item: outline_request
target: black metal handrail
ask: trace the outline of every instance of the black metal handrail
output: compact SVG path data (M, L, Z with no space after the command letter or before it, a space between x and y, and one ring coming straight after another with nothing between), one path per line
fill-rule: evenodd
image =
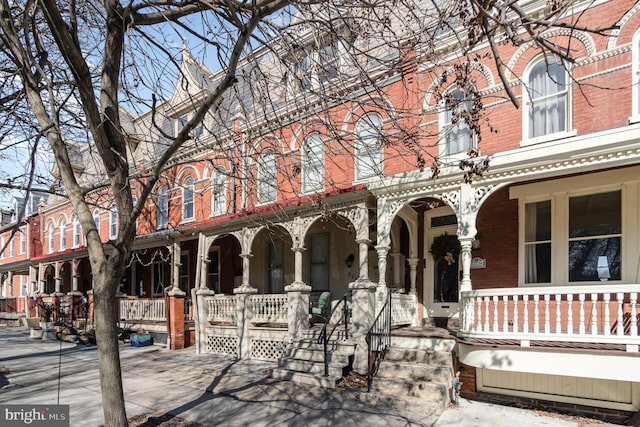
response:
M386 300L366 336L366 340L368 348L368 362L367 381L368 391L370 391L373 378L376 374L379 366L383 359L390 345L391 315L391 303L392 293L388 289Z
M329 340L338 326L344 323L345 331L345 339L349 339L348 327L349 309L347 302L351 295L351 291L347 291L335 305L330 312L330 313L326 318L319 336L318 337L317 342L323 344L324 352L324 376L329 376L328 344ZM343 305L344 307L340 320L336 323L333 326L329 332L327 332L329 323L337 309Z

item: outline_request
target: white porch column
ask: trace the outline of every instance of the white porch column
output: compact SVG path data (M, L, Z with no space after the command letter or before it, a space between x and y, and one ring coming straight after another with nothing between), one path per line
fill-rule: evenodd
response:
M72 289L70 293L69 291L69 295L75 295L79 296L83 293L78 290L79 284L79 277L78 269L80 262L79 260L72 260L71 263L72 273L71 271L72 277Z
M357 279L357 281L350 283L349 287L352 292L352 338L356 345L353 366L354 371L361 374L366 374L368 369L368 347L366 341L366 336L373 323L375 316L375 300L376 284L370 281Z
M54 294L55 296L59 296L63 295L61 291L62 287L62 277L60 277L60 272L62 264L58 262L56 262L55 267L55 278L54 276L55 284L55 290Z
M396 250L395 250L389 254L392 259L393 265L393 282L392 284L394 287L399 286L404 288L404 284L401 281L401 275L400 277L401 270L400 259L401 261L402 254Z
M171 254L172 270L172 287L168 294L170 296L184 296L187 294L181 290L179 286L179 278L181 262L180 263L181 253L181 247L179 242L174 242L172 246Z
M237 323L238 345L238 357L241 359L250 359L250 348L249 325L253 315L253 307L251 301L251 295L256 294L258 290L248 285L246 287L244 283L241 287L233 289L236 296L237 305L236 306Z
M368 282L370 278L368 274L368 248L371 241L368 239L359 239L355 241L359 246L359 278L356 280L363 282Z
M472 287L470 271L472 255L472 238L461 238L460 241L461 247L462 269L462 279L460 285L460 292L471 291Z
M198 250L196 268L196 285L197 289L195 302L197 311L196 324L196 353L204 353L206 337L206 329L208 313L208 306L206 298L215 295L215 292L207 287L207 270L209 261L208 256L208 251L210 242L215 239L215 235L213 238L206 237L203 233L199 233L198 242Z
M14 290L14 272L12 271L8 271L7 277L8 283L8 295L6 296L12 297L16 296Z
M379 274L378 285L376 292L376 305L375 309L376 313L381 309L387 297L388 291L386 284L387 257L390 247L382 245L377 245L376 249L378 256L378 270Z

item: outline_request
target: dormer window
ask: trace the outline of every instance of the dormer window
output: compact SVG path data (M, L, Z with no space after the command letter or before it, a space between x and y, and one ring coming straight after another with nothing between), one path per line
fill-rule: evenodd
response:
M340 65L340 58L337 40L326 40L319 45L310 45L301 50L296 54L291 62L294 76L294 84L298 91L310 90L324 84L337 78Z

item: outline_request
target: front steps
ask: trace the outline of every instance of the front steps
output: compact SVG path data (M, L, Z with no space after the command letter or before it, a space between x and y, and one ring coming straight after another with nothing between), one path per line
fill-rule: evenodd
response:
M316 341L320 330L312 329L307 332L305 336L292 344L278 362L278 366L271 371L271 378L292 381L297 383L333 389L337 383L350 368L354 352L355 345L350 340L345 340L342 334L336 334L337 336L328 343L328 359L329 363L328 376L324 375L324 345Z

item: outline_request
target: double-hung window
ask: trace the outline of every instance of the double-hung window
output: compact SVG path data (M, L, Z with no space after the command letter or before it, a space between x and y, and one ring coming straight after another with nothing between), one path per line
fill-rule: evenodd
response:
M81 244L81 229L79 220L77 216L74 216L73 221L73 247L76 248L80 246Z
M525 283L547 283L551 282L551 200L543 201L525 204L525 230L524 235L525 255Z
M19 252L22 256L26 251L26 228L27 227L23 226L19 228Z
M118 233L118 215L116 206L115 204L111 206L109 213L109 238L112 239L116 238Z
M189 220L194 218L194 181L193 177L189 176L183 181L183 220Z
M322 190L324 186L324 143L321 135L317 133L313 133L306 138L303 148L303 192L306 193Z
M55 231L54 229L54 225L51 223L48 228L48 253L53 253L54 249L54 235Z
M60 222L59 227L59 250L63 250L66 249L66 222L63 218Z
M566 68L560 59L552 56L544 56L538 60L531 66L526 74L526 84L523 89L526 102L525 115L525 139L532 139L563 132L568 132L570 123L569 110L570 106L569 91L569 80Z
M156 229L163 229L167 227L168 222L169 204L167 190L167 186L160 186L158 190L157 196L156 209Z
M363 180L377 175L383 172L381 139L382 131L382 117L376 113L367 113L355 124L355 166L356 180Z
M220 215L226 213L226 174L224 170L220 169L215 169L212 179L212 199L211 203L212 207L212 215Z
M276 190L277 186L276 173L276 153L270 149L262 153L258 162L258 203L266 203L276 201Z
M458 89L454 89L445 95L444 108L441 114L441 139L440 154L443 156L449 156L461 153L466 153L469 149L473 147L473 139L471 134L471 130L467 122L470 118L469 113L472 109L472 99L470 95Z

